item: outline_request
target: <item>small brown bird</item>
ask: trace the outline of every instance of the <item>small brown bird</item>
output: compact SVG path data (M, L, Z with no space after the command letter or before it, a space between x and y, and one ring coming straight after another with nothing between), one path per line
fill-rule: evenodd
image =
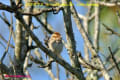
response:
M59 56L60 56L61 51L62 53L63 46L61 34L58 32L54 32L51 36L48 43L49 49L54 53Z
M63 46L61 34L58 32L54 32L51 36L48 42L48 46L50 50L54 53L60 58L61 58L60 53L62 52ZM58 63L56 63L57 69L58 67ZM50 70L52 66L53 65L50 65Z

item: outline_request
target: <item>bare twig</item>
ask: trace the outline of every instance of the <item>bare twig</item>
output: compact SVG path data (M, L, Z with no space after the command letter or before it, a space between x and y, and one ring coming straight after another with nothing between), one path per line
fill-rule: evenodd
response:
M43 60L43 59L40 54L38 50L36 49L34 53L39 59L35 58L32 56L30 56L30 60L36 63L36 64L40 64L41 65L37 67L41 68L45 68L50 66L53 61L54 63L54 60L49 60L46 64Z
M38 58L34 58L31 54L30 59L30 60L36 63L37 64L44 65L44 62L41 60L36 59Z
M0 37L6 44L8 42L0 33ZM14 46L12 44L8 45L12 48L14 48Z
M98 1L97 5L98 4L102 6L115 7L113 6L120 5L120 2L114 3L106 2L102 1Z
M4 69L3 70L1 70L0 70L2 75L3 80L4 78L3 74L4 72L2 71L5 69L7 69L7 67L6 68L4 64L3 66L5 67L3 68L2 65L2 64L5 57L8 51L10 43L12 32L12 28L11 26L10 31L9 39L7 45L7 46L4 53L3 54L3 55L0 61L0 69L2 69ZM7 71L8 71L9 70L7 70Z
M43 60L43 59L39 50L37 50L40 48L38 48L36 49L35 49L34 53L39 60Z
M52 63L53 62L55 61L53 60L49 60L47 63L47 64L39 66L37 67L42 68L49 67Z
M120 15L119 11L116 11L116 13L118 20L119 25L120 23Z
M83 20L85 20L86 17L80 14L78 14L79 18Z
M40 11L36 13L29 13L25 12L27 13L23 12L24 13L21 12L22 15L28 15L35 16L40 15L45 12L52 12L56 11L56 13L57 13L64 8L60 7L56 7L54 8L42 9L38 10Z
M85 80L81 67L80 63L79 65L78 57L76 53L76 44L73 31L72 27L72 23L71 20L72 22L71 17L71 13L70 6L65 7L67 6L62 7L65 8L63 10L64 24L64 28L66 33L66 37L68 48L67 48L70 58L71 63L73 67L77 69L79 72L79 78L76 78L78 77L73 75L71 76L77 80ZM62 4L69 4L70 2L70 0L62 0Z
M6 48L4 44L1 42L0 43L3 47L4 48Z
M92 20L95 16L95 13L93 13L88 19L88 20Z
M40 19L38 18L40 17L35 16L36 20L41 24L42 24L42 25L47 32L51 34L55 31L52 30L52 26L49 24L48 23L46 24Z
M112 48L108 47L109 50L113 61L115 65L117 70L118 70L118 71L120 75L120 69L115 59L111 49Z
M113 64L107 68L107 71L109 71L116 67L116 66L117 65ZM117 62L117 64L120 64L120 59L118 59Z
M9 26L8 24L9 30L11 26L12 28L12 36L15 43L15 33L13 29L13 17L11 13L11 25Z
M8 40L7 46L4 53L3 54L3 55L0 61L3 62L4 59L8 51L10 43L12 32L11 28L10 30L9 41Z
M40 60L36 58L35 58L32 56L30 56L30 60L36 63L36 64L40 64L41 65L37 67L41 68L45 68L50 66L53 61L54 63L54 60L50 60L46 63L42 60Z
M95 20L94 24L95 22L94 31L94 39L93 43L96 50L98 53L99 45L99 38L100 26L99 21L100 23L99 18L99 6L97 7L95 7ZM97 3L96 2L96 4L97 4Z
M12 7L4 4L0 2L0 10L5 10L11 13L21 13L22 15L26 15L35 16L39 15L45 12L53 12L57 13L61 10L64 8L60 6L59 7L55 7L46 9L40 9L39 12L35 13L25 12L21 12L17 10L20 9L16 6L17 7Z
M11 25L6 17L4 12L2 13L4 17L3 18L0 14L0 18L8 25L9 28L10 26Z
M12 13L11 16L11 25L10 23L6 17L5 13L4 12L2 13L4 17L3 18L0 14L0 17L7 25L10 31L10 27L12 27L12 35L14 42L15 40L15 35L13 29L13 22Z
M107 71L109 71L113 70L116 66L113 62L111 65L107 67ZM117 64L120 64L120 59L118 59L117 62ZM102 77L102 74L99 74L99 77Z
M119 51L120 47L118 47L112 52L115 57L115 53L116 55L118 51ZM106 61L109 61L111 59L111 55L109 55L106 59ZM105 62L105 64L106 64L106 63Z
M32 1L27 4L31 4L30 3L39 5L49 7L57 7L61 5L59 4L53 4L45 3L39 0L40 1Z
M116 32L103 23L103 26L109 31L113 34L117 35L116 36L120 37L120 34Z
M92 70L96 70L100 71L103 70L99 68L94 66L95 65L93 65L89 63L81 56L80 52L76 53L78 54L80 64L84 67Z

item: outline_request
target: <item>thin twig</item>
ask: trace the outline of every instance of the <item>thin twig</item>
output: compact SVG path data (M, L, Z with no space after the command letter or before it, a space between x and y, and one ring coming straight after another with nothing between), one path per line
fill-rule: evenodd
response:
M120 70L119 65L118 65L114 56L110 47L108 47L108 48L110 52L110 54L115 65L117 70L118 70L118 71L120 75Z
M6 17L4 13L2 13L4 17L3 18L0 14L0 18L10 27L10 24Z
M31 1L27 4L32 4L30 3L35 4L48 7L57 7L61 5L59 4L53 4L45 3L39 0L37 1Z
M12 36L15 43L15 33L13 29L13 17L11 13L11 24L10 27L12 27ZM9 26L8 26L9 27ZM10 28L9 29L10 29Z
M0 43L3 47L4 48L6 48L4 44L1 42Z
M93 65L89 63L81 56L80 52L76 53L78 54L80 64L84 67L92 70L96 70L100 71L103 70L99 68L94 66L95 65Z
M0 37L6 44L8 42L0 33ZM14 48L14 46L12 44L8 45L12 48Z
M21 12L22 15L25 15L36 16L40 15L45 12L52 12L56 11L56 13L57 13L64 8L60 7L56 7L54 8L42 9L39 10L39 12L35 13Z
M116 66L117 65L113 64L107 68L107 71L109 71L116 67ZM117 62L117 64L120 64L120 59L118 59Z
M4 59L8 51L10 43L12 32L11 28L10 30L9 41L8 40L7 46L4 53L3 54L3 55L0 61L3 62Z
M54 60L51 60L46 63L42 60L40 60L36 58L35 58L32 56L30 56L30 60L36 63L36 64L40 64L41 65L37 67L41 68L45 68L50 66L53 61L54 63Z
M119 11L116 11L116 13L118 20L119 25L120 23L120 15Z
M120 34L116 32L110 28L105 24L103 22L103 26L109 31L113 34L114 34L119 37L120 37Z
M93 19L95 17L95 13L93 13L88 19L89 21Z
M14 7L9 6L0 2L0 10L5 10L11 13L21 13L22 15L26 15L35 16L39 15L45 12L52 12L56 14L61 10L64 8L62 6L56 7L45 9L40 9L39 12L35 13L24 12L20 12L19 9L20 8L16 6Z
M117 5L119 6L120 4L120 2L114 3L106 2L102 1L98 1L98 3L97 4L102 6L113 7Z
M117 53L120 49L120 47L118 47L112 52L114 56L116 53L117 55ZM106 61L109 61L111 58L110 54L106 59ZM105 62L105 64L106 64L106 63Z
M54 31L52 28L53 27L49 24L47 23L46 25L41 19L40 20L38 16L35 16L36 20L41 24L48 33L52 34Z
M2 13L4 17L3 18L0 14L0 17L7 25L10 30L10 27L12 27L12 35L14 42L15 40L15 35L13 29L13 22L12 13L11 16L11 25L10 23L6 17L5 13L4 12Z
M47 62L47 64L39 66L37 67L42 68L49 67L52 63L53 62L55 61L53 60L51 60Z

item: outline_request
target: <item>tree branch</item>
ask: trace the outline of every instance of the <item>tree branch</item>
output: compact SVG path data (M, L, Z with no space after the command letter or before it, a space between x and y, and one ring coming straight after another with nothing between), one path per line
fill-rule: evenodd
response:
M103 70L99 68L94 66L95 65L93 65L89 63L81 56L80 52L76 53L78 54L80 64L84 67L92 70L96 70L100 71Z
M11 16L11 25L10 23L6 17L6 16L4 12L2 13L4 17L3 18L0 14L0 17L7 25L10 31L10 27L12 27L12 35L14 42L15 40L15 34L13 30L13 22L12 13ZM14 46L10 44L10 46L14 48ZM3 39L6 43L7 43L5 39Z
M0 33L0 37L5 43L9 43L8 42ZM12 48L14 48L14 46L12 44L8 45Z
M120 75L120 70L119 66L116 61L112 52L111 48L109 46L108 48L109 50L113 61L115 65L117 70L118 70L118 71Z
M96 3L102 6L113 7L117 5L119 6L120 4L120 2L113 3L101 1L99 1Z
M116 32L103 23L103 26L109 31L113 34L117 35L116 36L120 37L120 34Z
M79 72L79 78L77 79L75 75L75 79L80 80L85 80L81 67L80 63L79 65L78 57L76 53L76 43L74 37L73 29L72 28L71 15L70 6L64 6L63 9L64 7L63 11L64 23L64 27L66 34L67 43L68 47L68 49L67 47L70 58L72 66L78 70ZM62 4L68 4L71 2L68 0L62 0Z
M56 7L54 8L42 9L38 10L40 11L35 13L31 13L25 12L27 13L23 12L24 13L21 12L22 15L25 15L36 16L40 15L45 12L52 12L56 11L56 13L57 13L64 8L60 7Z
M7 44L7 46L4 53L3 54L2 58L1 58L0 62L4 62L3 61L8 51L10 43L12 32L12 27L10 30L9 40Z
M99 45L99 38L100 26L99 21L100 23L99 18L99 7L95 7L95 20L94 24L95 22L94 31L94 39L93 43L96 50L98 53Z
M21 12L19 11L19 7L16 6L14 7L9 6L4 4L0 2L0 10L5 10L11 13L21 13L22 15L26 15L35 16L39 15L45 12L53 12L57 13L64 8L60 7L62 6L52 8L44 9L40 9L39 12L35 13L25 12Z

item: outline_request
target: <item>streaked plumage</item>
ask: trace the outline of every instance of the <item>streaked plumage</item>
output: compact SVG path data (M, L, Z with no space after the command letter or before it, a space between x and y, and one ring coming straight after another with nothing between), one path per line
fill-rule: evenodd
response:
M54 32L51 36L48 43L49 48L51 51L59 56L60 56L60 54L63 48L62 38L60 33L58 32Z

